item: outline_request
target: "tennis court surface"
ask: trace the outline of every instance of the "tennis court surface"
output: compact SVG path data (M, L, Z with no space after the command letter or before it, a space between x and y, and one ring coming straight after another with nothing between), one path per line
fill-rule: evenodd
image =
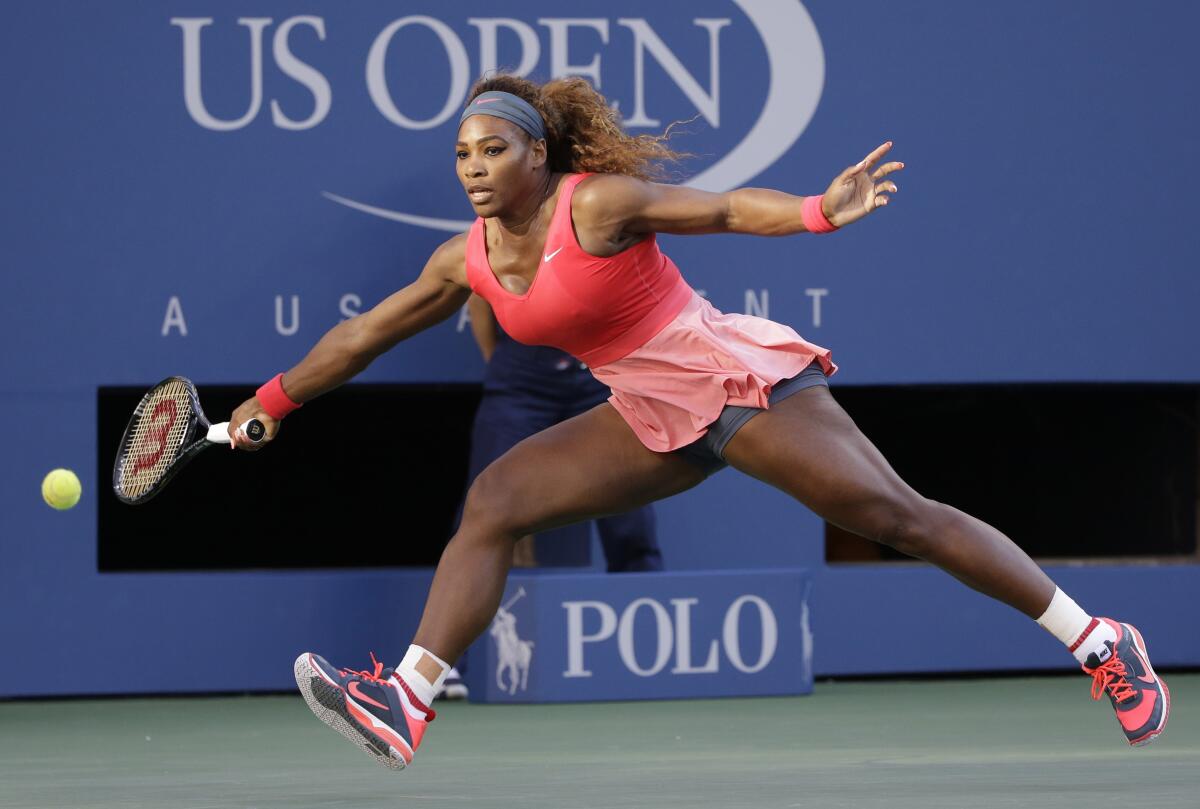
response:
M1023 807L1198 807L1200 796L1200 674L1167 675L1173 698L1172 722L1159 742L1134 750L1125 745L1110 709L1089 700L1087 678L1059 676L1023 679L821 682L812 697L534 706L443 704L413 767L399 774L383 770L313 718L298 696L0 702L0 808L114 807L156 809L238 807L474 807L535 809L697 807L889 807Z

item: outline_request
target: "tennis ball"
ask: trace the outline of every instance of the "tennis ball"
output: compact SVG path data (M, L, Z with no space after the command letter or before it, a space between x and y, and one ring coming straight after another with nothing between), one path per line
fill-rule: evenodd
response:
M66 510L75 506L81 498L81 484L75 473L67 469L59 468L51 471L45 477L42 484L42 497L48 505L58 510Z

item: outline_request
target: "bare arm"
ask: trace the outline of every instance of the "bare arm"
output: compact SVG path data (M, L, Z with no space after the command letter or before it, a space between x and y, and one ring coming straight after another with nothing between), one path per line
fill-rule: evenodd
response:
M343 384L365 369L374 359L403 340L448 318L461 307L470 293L465 284L463 247L455 242L466 240L457 236L437 249L415 282L393 294L365 313L340 323L325 334L301 362L285 373L282 381L285 392L295 401L304 402Z
M494 312L486 301L477 295L472 295L467 303L472 333L486 363L490 361L497 343L497 326Z
M414 282L385 299L369 311L338 324L328 331L298 364L284 374L282 382L285 393L294 401L303 403L345 383L363 370L377 357L405 339L446 319L460 308L470 294L465 275L465 236L458 236L445 243L434 252L420 275ZM239 441L235 428L250 418L257 418L265 424L269 438L274 436L279 423L264 412L256 397L252 397L236 409L231 419L230 433L238 447L253 448L246 440Z
M574 217L586 250L604 256L619 251L643 234L654 232L682 234L731 233L778 236L805 232L800 209L805 197L767 189L745 188L723 193L713 193L685 187L653 183L618 175L601 175L583 182L572 204ZM892 146L886 142L857 164L840 173L825 192L821 210L838 227L854 222L888 203L886 194L898 190L893 182L882 178L904 166L896 161L874 166Z

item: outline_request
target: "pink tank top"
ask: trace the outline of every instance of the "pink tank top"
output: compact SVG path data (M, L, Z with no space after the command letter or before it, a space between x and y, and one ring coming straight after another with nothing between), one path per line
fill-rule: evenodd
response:
M546 239L542 261L528 290L520 296L503 288L492 270L487 255L484 219L478 217L469 231L466 254L467 279L472 289L490 304L502 329L520 343L551 346L564 350L595 368L619 360L646 343L674 319L694 294L674 263L660 252L654 235L609 258L587 254L577 242L571 216L571 200L577 184L590 174L575 174L564 179Z

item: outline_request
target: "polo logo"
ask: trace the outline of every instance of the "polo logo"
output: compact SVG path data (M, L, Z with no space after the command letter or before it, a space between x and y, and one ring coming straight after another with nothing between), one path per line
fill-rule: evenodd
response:
M652 677L662 673L673 660L669 673L673 675L718 674L721 670L721 654L732 668L744 674L756 674L767 668L773 660L778 646L779 629L775 611L763 597L747 593L734 599L725 610L720 629L720 637L704 641L703 662L698 665L693 661L693 610L701 601L695 597L669 599L671 610L653 597L638 598L629 603L620 614L608 603L598 600L565 601L561 604L567 615L567 668L561 675L566 678L585 678L594 676L586 661L587 648L616 637L619 659L629 672L639 677ZM648 664L638 658L635 647L635 621L642 610L653 620L654 656ZM742 610L756 617L759 625L757 658L747 662L741 639ZM595 625L595 630L586 631L587 624Z
M555 702L600 699L641 699L806 693L812 687L811 648L807 612L810 572L799 567L770 570L645 573L625 576L593 572L513 573L488 633L471 646L468 667L472 699L487 702Z
M509 609L527 593L522 586L511 600L500 606L488 632L497 645L497 667L495 676L497 687L511 695L515 695L518 689L527 690L529 670L532 662L533 642L519 638L517 630L517 619Z

